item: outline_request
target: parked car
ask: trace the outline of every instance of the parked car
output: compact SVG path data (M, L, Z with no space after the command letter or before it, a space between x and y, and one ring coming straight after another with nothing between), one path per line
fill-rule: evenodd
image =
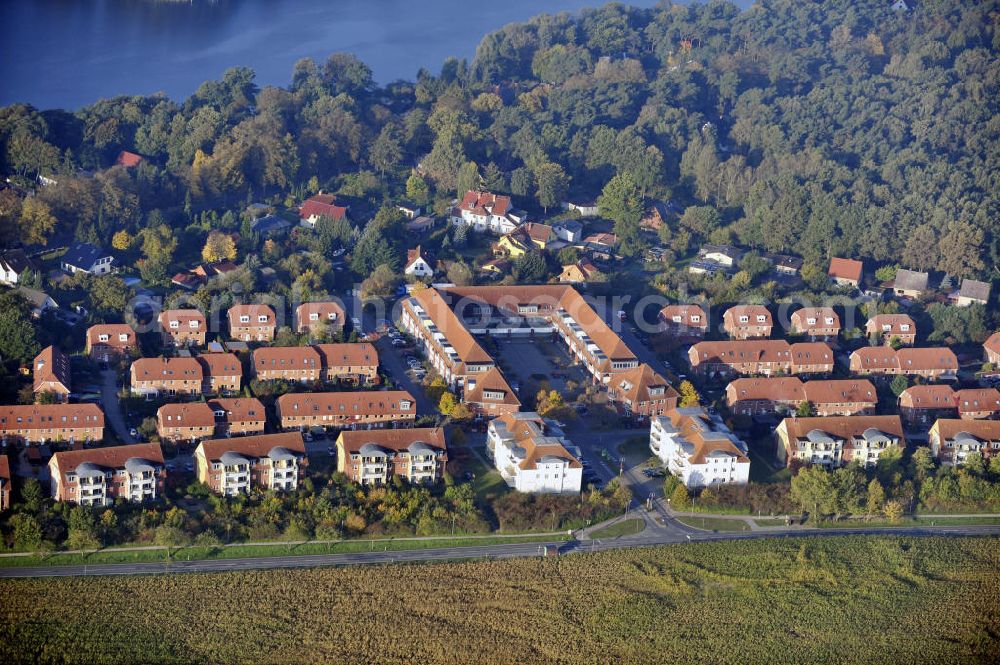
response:
M138 438L139 436L138 430L135 428L130 428L129 432L130 436L134 438Z

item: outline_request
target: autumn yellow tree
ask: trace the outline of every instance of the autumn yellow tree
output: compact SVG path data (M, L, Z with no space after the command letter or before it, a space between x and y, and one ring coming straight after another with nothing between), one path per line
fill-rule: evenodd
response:
M682 407L697 406L700 402L700 396L694 386L690 381L686 380L681 383L679 388L680 396L680 406Z
M121 251L125 251L131 246L133 239L131 235L128 231L123 229L116 232L112 238L112 245L114 249Z
M48 238L56 225L56 220L47 204L36 197L31 196L24 199L22 203L20 224L22 241L28 244L47 244Z
M237 249L233 238L229 235L221 233L213 230L208 236L207 240L202 252L202 257L204 261L211 263L226 260L232 260L236 258L237 254Z

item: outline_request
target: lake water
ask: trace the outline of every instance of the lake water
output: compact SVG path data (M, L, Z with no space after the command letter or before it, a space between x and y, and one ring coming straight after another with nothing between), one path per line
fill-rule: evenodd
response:
M481 36L508 23L525 20L541 12L572 11L602 3L598 0L232 0L181 2L155 2L148 0L0 0L0 105L26 101L40 108L76 108L101 98L122 94L149 94L161 91L177 100L189 96L203 80L217 78L227 68L243 64L256 70L259 85L288 85L294 63L305 56L321 62L332 52L351 51L371 67L379 84L402 78L412 80L421 66L437 73L446 56L472 58ZM631 0L637 6L652 6L656 0Z

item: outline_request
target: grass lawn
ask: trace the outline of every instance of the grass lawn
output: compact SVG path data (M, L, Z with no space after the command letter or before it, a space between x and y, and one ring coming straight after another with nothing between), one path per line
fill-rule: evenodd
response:
M384 566L120 577L0 580L0 661L7 663L64 662L165 662L260 663L264 662L425 663L623 663L649 665L671 662L740 663L884 662L889 663L996 662L1000 641L995 631L1000 583L1000 551L994 538L843 537L687 544L560 557Z
M821 521L815 522L811 526L819 528L853 528L861 526L872 527L901 527L924 526L947 526L1000 525L1000 518L971 515L967 517L936 518L928 516L917 519L906 517L897 522L890 522L886 520L876 520L870 521L851 519L836 521Z
M750 527L745 521L721 518L683 517L677 517L676 519L688 526L700 529L718 531L750 531Z
M368 551L395 551L483 545L514 542L536 542L568 539L568 535L550 536L531 534L503 537L484 533L483 537L444 537L428 540L381 539L340 541L327 543L304 543L298 544L280 543L224 547L186 547L172 550L169 558L178 561L209 560L299 555L354 553ZM119 563L159 562L168 559L166 549L144 550L137 549L132 551L99 551L87 554L55 553L45 556L0 557L0 567L19 567L45 565L89 565Z
M617 523L592 532L591 539L604 539L640 533L645 529L645 522L641 519L635 518L633 519L627 519Z
M767 527L786 526L787 522L784 518L754 518L754 522L759 526L763 527Z

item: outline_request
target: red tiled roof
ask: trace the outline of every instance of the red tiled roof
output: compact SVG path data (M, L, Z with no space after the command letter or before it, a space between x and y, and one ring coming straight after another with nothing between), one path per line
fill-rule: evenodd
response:
M338 441L343 447L345 454L349 455L358 452L362 446L371 443L383 448L399 452L407 450L412 444L419 442L443 451L447 448L443 428L406 428L404 429L357 430L346 430L339 433Z
M975 389L965 389L956 391L954 397L959 413L992 412L1000 412L1000 391L994 388L977 388Z
M255 326L274 326L276 321L276 315L274 310L270 306L263 304L238 304L233 306L227 311L227 316L230 324L238 327ZM245 323L240 322L239 316L249 316L249 321ZM268 319L263 323L258 320L258 316L264 316Z
M394 415L399 416L416 415L416 404L411 394L405 391L357 391L347 392L290 393L278 397L277 408L281 418L292 416L308 416L325 413L335 415L351 416L362 415ZM403 407L402 402L408 402L408 408Z
M707 329L709 324L707 317L702 307L696 304L683 304L679 305L669 305L663 308L660 312L660 318L665 322L674 324L673 317L680 317L681 321L676 323L689 327ZM697 322L692 321L692 316L698 316L699 318Z
M300 219L308 219L313 216L328 217L334 220L344 219L348 207L335 205L336 195L317 194L303 202L300 208Z
M314 346L321 359L321 365L324 369L342 367L363 367L378 366L379 362L378 352L372 344L365 342L359 343L347 343L319 344Z
M507 214L511 208L511 202L510 197L502 195L496 195L486 191L480 191L468 190L465 194L459 206L459 210L465 210L475 214L484 216L488 214L499 216L503 216Z
M230 423L243 422L262 422L266 420L266 412L263 404L258 398L219 398L208 400L207 404L214 411L226 411L225 420Z
M196 359L202 367L204 377L217 377L221 376L232 377L242 376L242 365L238 357L232 353L205 353L197 355Z
M923 409L939 409L954 408L955 404L954 391L949 385L920 385L909 387L899 395L899 405L904 408Z
M69 359L61 350L51 345L41 351L35 358L33 362L33 375L34 379L33 386L36 393L47 383L59 383L68 390L70 385L71 369Z
M855 260L835 257L831 259L828 276L835 278L844 279L859 282L863 272L863 266L862 262Z
M90 345L93 346L98 344L118 348L127 348L136 346L136 333L128 324L96 324L87 329L87 338ZM101 334L109 336L107 341L100 341ZM127 335L127 341L120 341L119 335Z
M138 154L128 151L122 150L119 154L116 160L116 164L130 168L136 166L143 161L143 158Z
M160 407L157 412L157 418L159 425L167 427L214 427L215 421L214 411L206 403L198 402L176 403L166 404Z
M206 440L201 443L199 447L203 452L207 461L212 462L218 461L225 452L232 452L249 457L264 458L275 447L285 448L294 453L306 454L305 446L301 433L297 432L281 433Z
M53 463L63 477L63 483L67 482L65 477L67 473L73 472L82 464L88 462L97 466L109 469L123 469L127 460L137 458L162 465L164 461L162 450L159 443L141 443L127 445L57 452L53 456Z
M98 405L87 403L78 404L26 405L6 405L0 406L0 429L52 429L62 425L69 427L104 427L105 420L103 412ZM21 422L17 422L18 418L22 418Z
M167 331L172 330L169 326L169 321L179 321L179 326L178 331L188 331L205 332L207 329L207 323L204 314L198 310L194 309L173 309L162 311L159 316L159 322L162 328ZM189 321L198 321L198 328L190 328Z

